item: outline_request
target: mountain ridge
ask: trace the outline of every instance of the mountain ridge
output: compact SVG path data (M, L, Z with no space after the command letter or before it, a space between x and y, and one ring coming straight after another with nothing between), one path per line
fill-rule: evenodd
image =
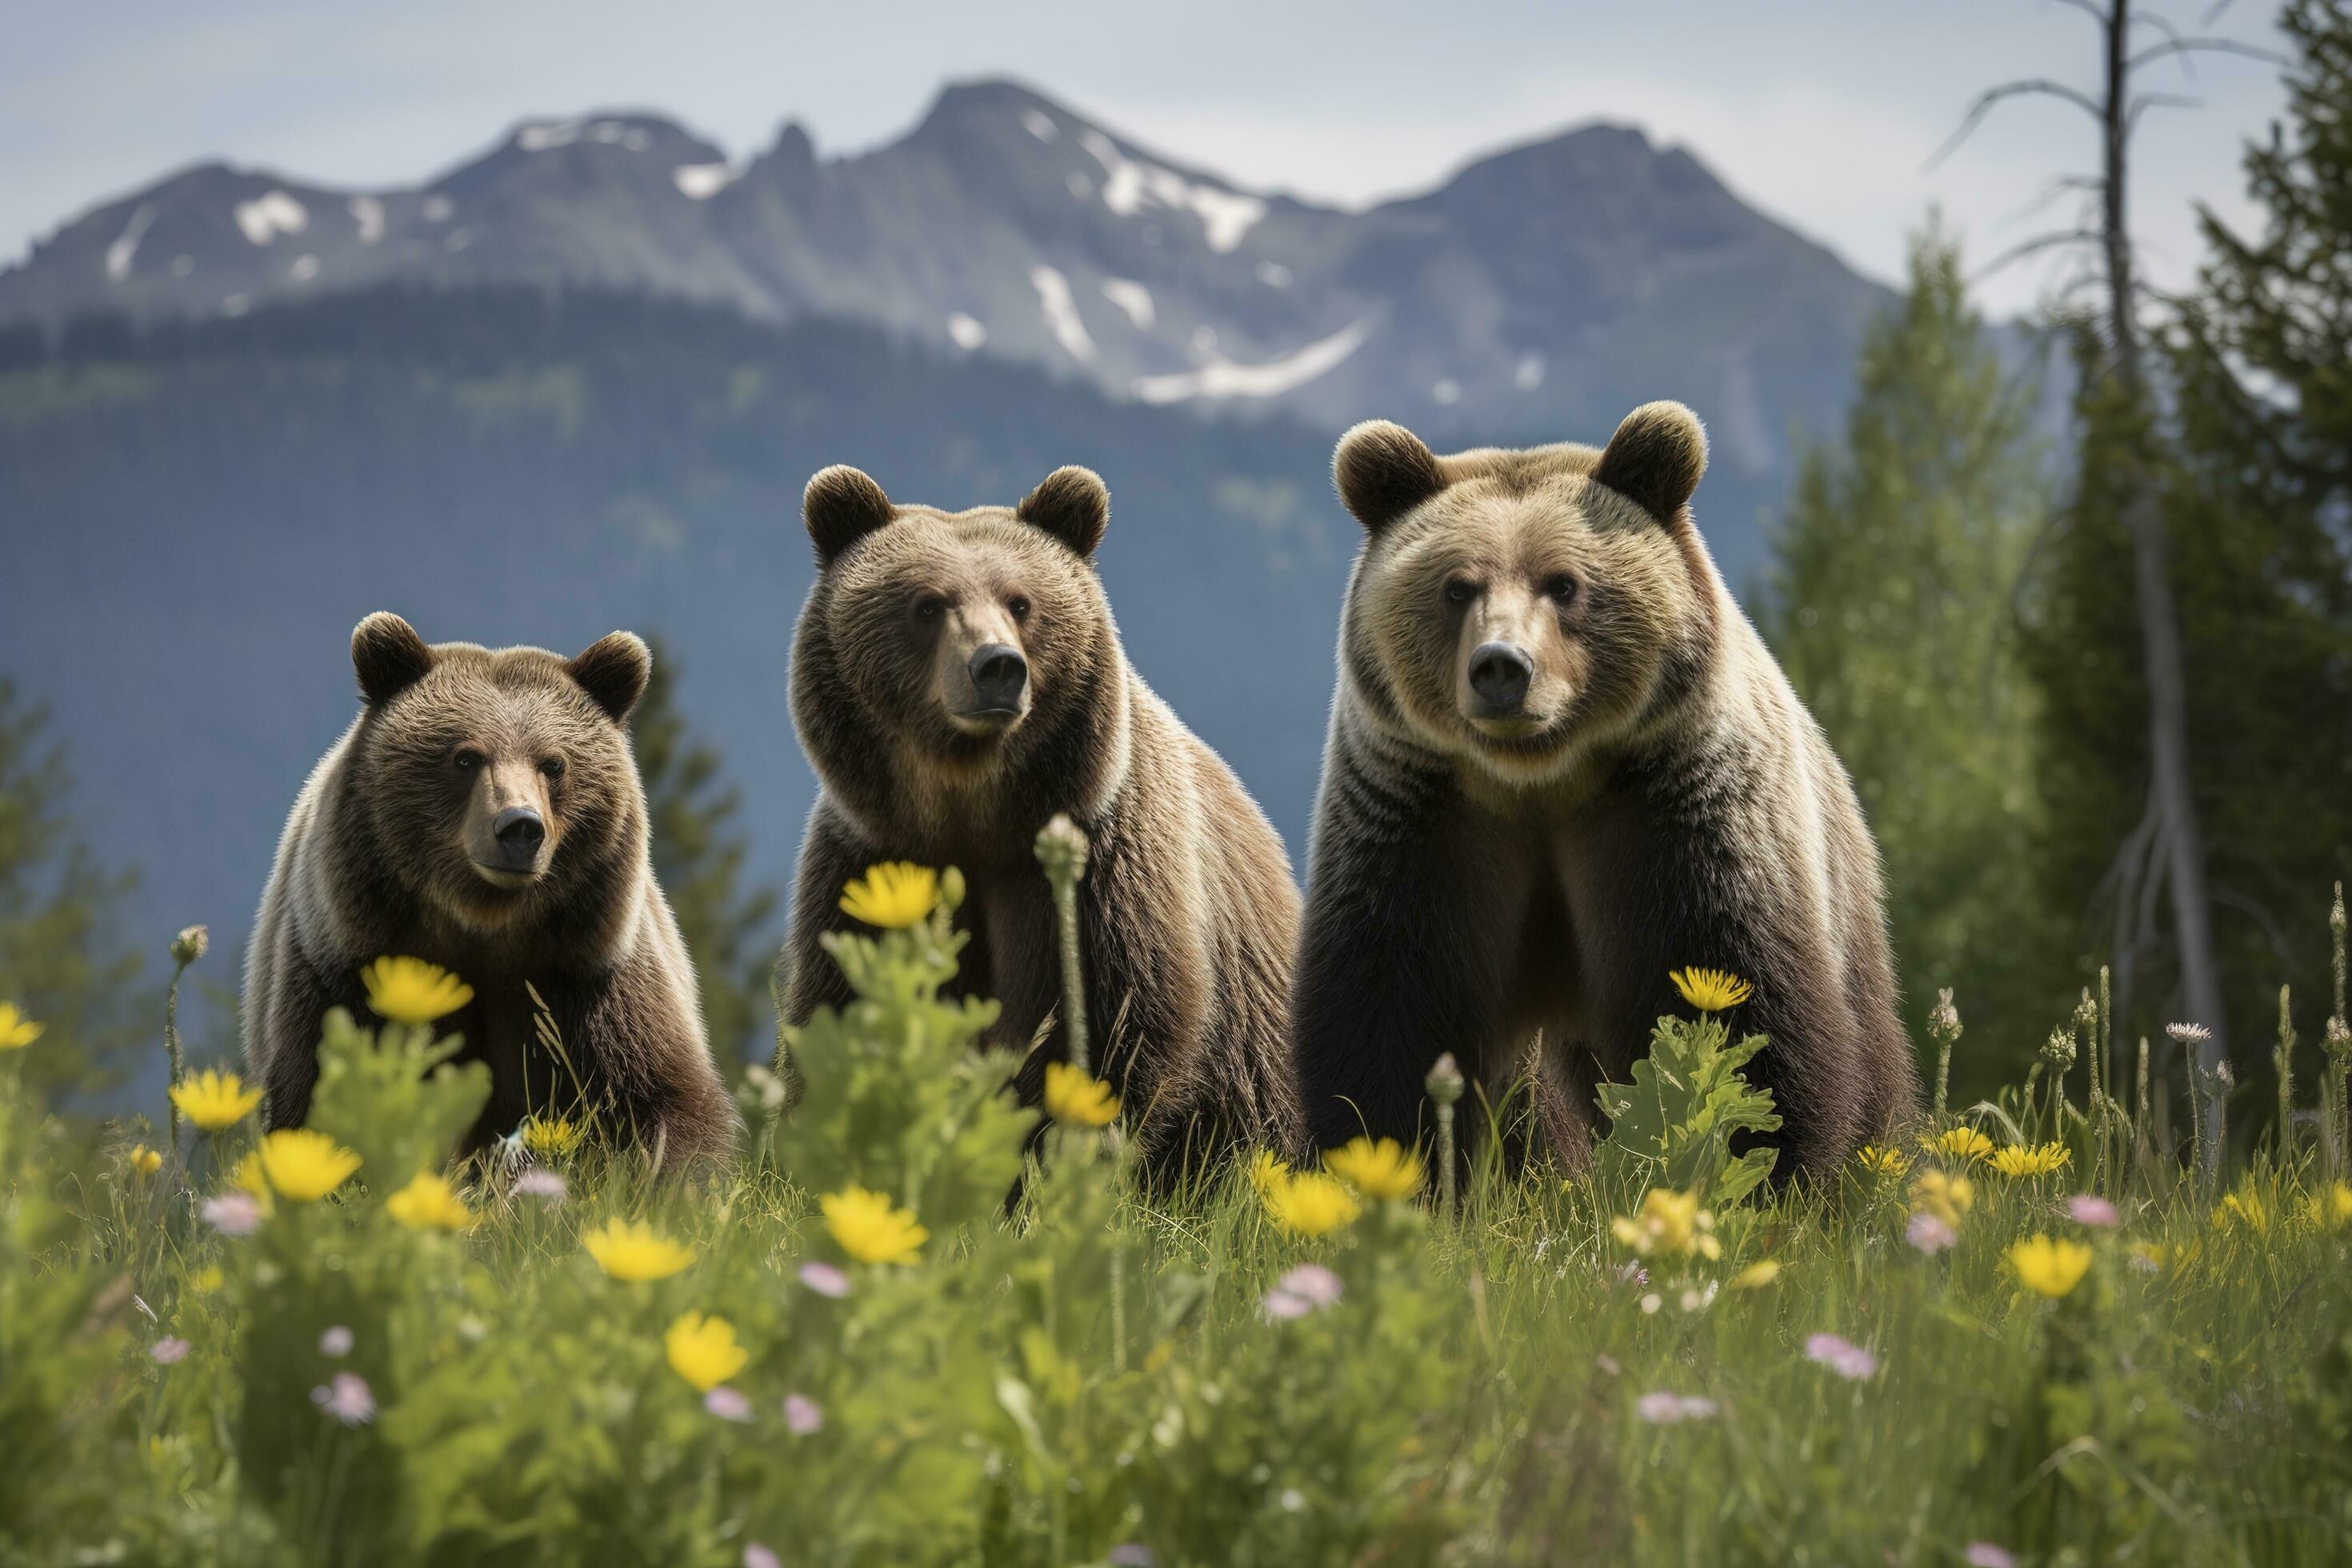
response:
M1692 153L1621 121L1594 121L1473 155L1431 188L1351 209L1251 188L1083 115L1011 77L950 80L903 133L870 148L827 157L790 117L766 147L739 157L662 110L633 109L518 120L484 149L412 185L343 187L210 159L86 210L0 274L0 321L57 327L80 314L236 316L260 304L393 281L459 289L515 283L642 290L782 321L819 314L867 322L949 355L983 352L1088 381L1114 398L1184 405L1225 416L1282 412L1330 430L1376 414L1403 420L1440 439L1535 439L1660 395L1681 395L1729 437L1720 456L1766 489L1786 482L1790 422L1822 428L1840 412L1862 326L1892 295L1787 225L1747 205Z

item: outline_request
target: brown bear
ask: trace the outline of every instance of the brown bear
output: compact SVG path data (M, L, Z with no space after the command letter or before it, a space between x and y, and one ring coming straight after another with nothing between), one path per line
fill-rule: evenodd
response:
M298 796L278 851L250 947L244 1000L246 1056L265 1089L268 1126L299 1125L309 1108L324 1014L337 1005L366 1017L362 967L379 955L412 955L450 969L473 987L472 1001L439 1026L465 1037L463 1057L489 1064L493 1091L467 1146L478 1150L534 1111L592 1118L598 1128L637 1139L667 1166L724 1154L739 1124L705 1037L694 971L650 865L646 803L624 724L652 671L646 645L627 632L605 636L572 660L538 648L425 644L404 619L378 612L356 626L352 649L363 708ZM529 984L547 1004L568 1061L538 1043Z
M1915 1108L1916 1069L1897 1015L1878 858L1847 774L1716 570L1687 507L1706 462L1704 431L1688 408L1662 401L1633 411L1602 451L1576 444L1437 456L1407 430L1382 421L1355 426L1336 447L1336 488L1367 535L1346 596L1334 712L1317 806L1295 1008L1301 1100L1314 1142L1326 1148L1362 1131L1410 1140L1421 1125L1424 1076L1444 1051L1498 1099L1536 1039L1540 1129L1559 1158L1578 1163L1597 1131L1596 1081L1625 1081L1658 1016L1680 1010L1668 973L1689 965L1727 969L1753 984L1754 997L1729 1016L1734 1031L1771 1037L1747 1073L1772 1092L1783 1120L1778 1175L1824 1173Z
M1086 998L1097 1068L1118 1093L1150 1174L1168 1181L1249 1141L1288 1146L1298 1127L1287 1049L1287 1005L1299 903L1285 852L1266 819L1223 762L1177 719L1128 664L1093 559L1108 521L1108 496L1100 478L1084 468L1058 468L1017 505L956 511L894 504L866 473L835 466L811 479L803 508L820 570L797 625L791 668L793 716L822 785L801 848L792 928L783 957L785 1025L851 1000L844 977L817 939L827 931L861 928L839 909L844 885L879 861L959 867L969 889L956 919L970 934L958 986L1002 1003L988 1045L1028 1053L1013 1080L1025 1104L1039 1102L1045 1064L1066 1053L1056 1016L1060 987L1054 907L1033 843L1048 819L1066 812L1091 841L1079 898Z

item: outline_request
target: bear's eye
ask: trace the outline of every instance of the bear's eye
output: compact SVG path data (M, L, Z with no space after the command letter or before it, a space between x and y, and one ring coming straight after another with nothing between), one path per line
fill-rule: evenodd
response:
M1444 588L1444 597L1449 604L1459 605L1469 604L1476 595L1478 591L1476 584L1466 579L1455 578L1447 582Z
M472 747L462 747L454 754L453 763L460 773L469 773L482 766L487 760L480 751Z
M1024 595L1015 595L1008 602L1009 611L1016 620L1025 619L1031 612L1032 607L1031 601Z
M1573 577L1566 574L1558 574L1548 579L1544 584L1544 593L1558 604L1563 606L1572 601L1579 590L1579 584Z
M941 595L928 594L918 598L914 606L914 616L919 622L927 624L938 622L943 616L947 608L947 600Z
M551 756L541 761L539 766L542 774L551 780L561 779L565 770L565 762L561 756Z

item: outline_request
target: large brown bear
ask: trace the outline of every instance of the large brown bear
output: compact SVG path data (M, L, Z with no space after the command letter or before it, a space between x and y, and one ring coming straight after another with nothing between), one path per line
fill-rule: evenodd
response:
M1716 571L1686 506L1706 463L1700 422L1680 404L1652 403L1625 418L1604 451L1573 445L1437 456L1405 429L1378 421L1349 430L1334 455L1339 494L1368 532L1346 599L1335 709L1318 796L1295 1008L1302 1101L1313 1139L1327 1147L1363 1131L1411 1139L1421 1123L1424 1076L1442 1051L1497 1095L1540 1030L1543 1130L1560 1157L1580 1161L1596 1131L1595 1075L1623 1082L1659 1015L1680 1010L1668 973L1691 964L1730 970L1755 986L1730 1023L1772 1039L1748 1073L1772 1091L1782 1117L1780 1175L1825 1172L1914 1109L1916 1072L1896 1011L1878 858L1847 775Z
M266 1089L265 1121L272 1129L299 1124L310 1104L323 1015L336 1005L366 1016L361 968L379 955L411 955L447 967L473 986L473 1000L440 1026L465 1037L465 1057L489 1063L493 1092L467 1145L477 1149L535 1111L593 1117L599 1127L635 1137L668 1165L722 1154L732 1146L738 1121L705 1038L694 972L650 866L646 805L624 724L651 675L646 645L625 632L604 637L571 661L539 648L425 644L403 618L378 612L357 626L352 646L363 709L301 790L285 831L250 947L244 1003L247 1059ZM538 1045L528 982L551 1008L569 1064Z
M1109 519L1104 483L1082 468L1059 468L1018 505L957 511L896 504L862 471L835 466L812 479L803 508L821 570L798 622L790 674L793 720L822 784L803 844L785 966L785 1024L851 996L820 935L856 924L838 908L845 884L878 861L959 867L970 889L957 918L971 935L958 984L1003 1005L989 1045L1029 1053L1015 1079L1025 1104L1038 1101L1045 1063L1066 1052L1059 1026L1038 1037L1060 994L1054 913L1033 840L1051 816L1066 812L1091 841L1079 901L1087 1005L1099 1068L1117 1089L1151 1173L1163 1181L1250 1140L1288 1145L1298 1127L1286 1029L1298 902L1284 851L1267 821L1225 765L1150 689L1128 664L1092 557Z

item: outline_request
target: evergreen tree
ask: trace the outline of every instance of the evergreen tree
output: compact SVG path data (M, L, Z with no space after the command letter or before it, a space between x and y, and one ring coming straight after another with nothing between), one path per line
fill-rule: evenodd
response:
M696 968L709 1037L722 1070L731 1079L740 1076L751 1045L766 1040L770 1008L768 981L775 942L764 928L780 905L779 894L769 887L745 885L746 844L735 826L740 795L722 781L724 760L717 750L692 738L675 701L676 662L657 647L647 688L630 721L631 736L648 799L654 865Z
M2259 237L2239 236L2208 212L2203 226L2211 254L2167 345L2178 396L2179 439L2171 509L2192 667L2191 717L2204 763L2201 788L2212 833L2211 879L2241 1040L2237 1074L2242 1083L2270 1054L2260 1049L2282 980L2294 984L2300 1037L2315 1043L2327 1010L2326 914L2332 879L2352 878L2352 5L2344 0L2294 0L2280 21L2296 57L2287 74L2286 121L2246 154L2247 186L2265 216ZM2249 1110L2275 1105L2275 1095L2254 1094Z
M47 1026L39 1042L15 1054L22 1079L52 1097L101 1090L120 1078L121 1057L142 1041L154 999L137 987L141 960L110 946L110 926L131 879L107 874L76 836L63 808L72 786L61 752L45 743L46 715L20 700L11 681L0 676L0 997Z
M1850 771L1886 861L1891 927L1909 1015L1922 1018L1938 986L1954 987L1975 1039L2027 1047L2067 1001L2048 957L2029 858L2041 827L2033 755L2033 695L2020 661L2014 605L2025 555L2046 501L2028 433L2032 395L2007 385L1982 324L1967 302L1958 246L1933 225L1913 242L1908 298L1871 329L1862 352L1857 392L1843 439L1810 451L1780 530L1765 630L1790 678ZM1989 1053L1974 1050L1959 1065L1991 1071Z

